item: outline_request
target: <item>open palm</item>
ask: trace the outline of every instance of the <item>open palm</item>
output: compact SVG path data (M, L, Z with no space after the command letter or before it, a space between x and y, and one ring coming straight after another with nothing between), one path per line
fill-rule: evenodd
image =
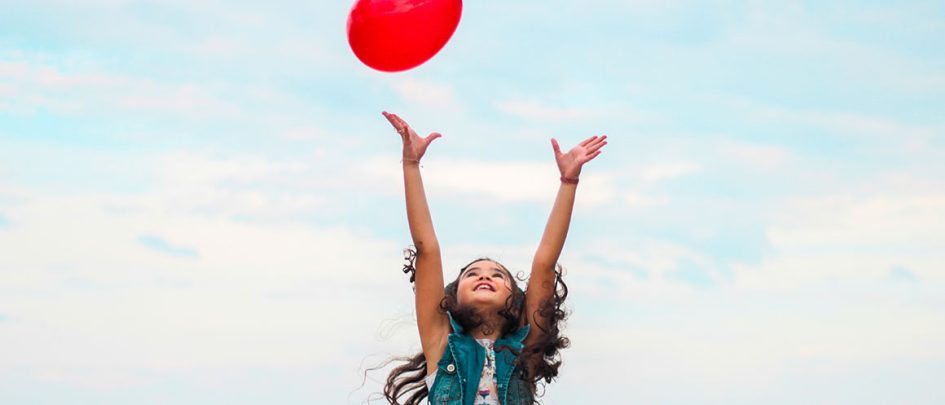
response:
M607 144L606 139L606 135L602 136L593 136L581 142L566 153L562 153L558 143L553 137L551 140L557 164L560 172L563 177L573 179L578 177L584 164L598 156L601 152L601 148Z
M443 136L435 131L426 137L420 137L405 121L395 114L384 112L382 113L401 136L403 143L403 159L406 161L419 161L425 153L428 147L432 141Z

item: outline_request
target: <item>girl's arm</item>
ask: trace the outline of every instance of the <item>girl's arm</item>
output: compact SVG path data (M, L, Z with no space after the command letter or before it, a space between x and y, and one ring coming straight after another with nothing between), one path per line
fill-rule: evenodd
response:
M420 160L431 142L442 136L438 133L432 133L424 138L420 137L406 122L396 115L385 112L383 114L402 137L403 145L403 171L407 213L409 228L417 254L415 265L415 307L422 348L427 360L428 370L432 369L440 359L446 344L449 331L448 317L440 309L440 303L444 296L444 285L440 249L435 233L423 186L419 165Z
M526 319L531 328L525 342L526 345L538 341L547 329L547 320L539 312L540 308L553 296L555 284L555 267L564 245L570 222L576 194L577 183L582 166L600 154L600 150L606 143L606 136L594 136L585 140L566 153L562 153L556 139L551 140L556 160L561 176L561 183L540 243L534 257L526 293Z

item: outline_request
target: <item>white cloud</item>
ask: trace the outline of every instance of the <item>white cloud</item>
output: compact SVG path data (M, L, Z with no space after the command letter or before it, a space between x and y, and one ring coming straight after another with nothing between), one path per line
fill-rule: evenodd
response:
M907 75L902 80L902 86L909 90L917 92L939 92L945 89L945 74L939 73L938 74L916 75Z
M764 106L745 100L729 97L722 97L714 95L703 95L699 97L708 101L736 108L745 112L747 117L754 120L797 123L824 128L846 135L852 135L878 137L909 138L919 138L924 139L942 132L944 128L929 126L916 125L877 115L867 115L855 112L786 108L775 106Z
M631 229L621 235L597 236L575 248L568 248L563 257L564 263L573 266L567 281L574 291L580 291L584 297L597 297L594 305L608 305L613 301L645 305L690 303L695 298L708 289L714 290L729 282L712 258L674 241L635 236ZM694 273L680 273L691 269ZM592 235L584 235L585 240Z
M67 70L42 60L25 62L10 62L0 61L0 80L8 80L7 92L14 96L16 101L7 103L6 109L19 114L31 114L40 109L48 109L58 114L72 115L109 114L116 110L146 114L171 115L181 119L232 116L240 109L226 99L219 92L206 86L187 83L161 83L145 78L138 78L119 73L80 68Z
M417 104L433 110L459 111L463 107L456 97L455 91L451 85L410 78L406 78L394 82L393 86L396 91L404 100L410 104Z
M765 170L771 170L779 168L787 164L792 157L790 150L783 147L758 144L753 144L729 140L719 143L719 149L723 156L734 159L739 162L752 169Z
M437 194L442 193L471 202L486 204L499 203L546 203L553 201L559 182L557 169L553 163L528 161L488 161L438 156L424 160L422 172L428 193ZM669 196L650 195L647 189L659 183L674 180L700 171L702 167L695 163L679 161L675 162L644 164L620 170L596 170L582 173L578 196L580 209L611 203L618 198L629 206L642 208L664 205L669 201ZM378 188L389 193L401 192L402 175L399 166L392 163L395 159L387 157L379 157L364 160L361 168L365 174L373 177ZM621 190L617 180L641 181L641 189L627 192ZM477 201L477 196L484 198Z
M527 161L486 161L445 157L425 159L423 165L423 177L429 193L437 193L444 192L476 203L476 196L481 196L484 204L509 202L513 203L532 202L546 203L553 201L559 182L558 170L553 163L539 163ZM594 173L582 174L578 197L582 204L603 204L612 200L615 193L612 174L598 171ZM402 175L398 166L391 166L391 159L381 158L366 160L363 169L366 173L385 180L384 183L398 185L387 190L401 189Z
M736 265L736 284L742 288L764 290L789 290L798 288L847 282L877 282L886 280L890 267L906 266L920 279L935 283L945 280L945 270L940 265L945 262L945 218L945 193L928 190L919 193L907 194L867 192L839 194L795 199L780 209L768 228L767 235L774 253L765 257L759 266Z
M292 90L284 88L282 82L236 81L220 77L209 80L191 77L167 79L148 73L135 74L108 66L107 56L93 54L78 58L40 53L15 53L5 60L0 58L0 105L0 110L27 117L46 111L57 117L108 121L109 135L139 141L152 141L156 137L162 140L174 139L198 133L216 136L254 138L278 137L284 140L304 141L318 139L344 144L356 142L353 137L342 137L315 124L323 119L324 107ZM161 123L157 129L119 124L124 120L154 120ZM206 123L211 126L194 125Z
M653 196L638 192L629 192L624 195L624 201L629 207L636 208L645 208L661 206L665 205L669 202L669 198L664 196Z
M844 133L860 135L925 139L937 133L941 133L942 129L907 124L884 118L853 113L810 111L795 111L779 109L771 109L766 112L771 118L795 120L814 125L824 127Z
M589 118L595 115L594 111L586 109L571 107L559 107L551 106L541 101L527 100L510 101L497 102L498 109L507 114L527 120L542 121L568 121L579 120Z
M775 106L762 106L750 101L725 96L709 95L700 95L698 98L740 110L747 119L782 125L790 124L824 129L835 135L861 139L865 141L877 141L894 144L907 153L928 154L930 150L939 151L933 140L945 132L945 128L940 124L917 124L878 115L869 115L855 112L807 109L799 108L786 108ZM776 159L791 159L792 155L768 149L767 154ZM742 155L741 151L733 150L731 145L722 145L724 153Z
M656 163L643 166L638 169L638 175L645 183L654 183L672 180L701 171L701 167L697 164L692 162L667 162L663 163Z
M915 246L945 244L945 239L937 238L945 234L945 203L945 193L923 195L836 195L799 199L791 203L788 209L781 213L779 222L770 229L771 239L780 245L801 248L809 248L836 243L853 244L864 246L880 246L888 243L908 241Z
M284 138L296 140L306 140L325 139L329 137L330 135L320 128L312 126L296 126L298 127L289 128L281 134Z
M391 313L375 311L379 307L409 311L410 293L400 274L399 244L363 235L341 227L321 227L288 222L263 223L201 213L203 200L186 197L193 191L168 186L137 195L47 193L30 190L3 190L2 195L16 194L16 199L0 198L0 207L17 225L0 231L0 304L11 321L5 323L0 343L5 348L0 371L45 384L104 392L142 388L169 374L181 376L193 371L193 381L211 382L215 379L197 372L269 367L281 370L310 367L323 368L336 364L357 364L360 352L394 343L371 343L376 328ZM186 164L170 169L179 176L195 175L190 184L219 189L221 179L258 180L290 170L270 162L218 163L203 171L199 158L191 156ZM199 252L199 257L178 257L154 251L138 243L141 235L158 234L177 245ZM276 205L243 206L244 214L265 217L268 211L285 209ZM338 384L353 384L351 377L312 381L325 390ZM231 201L223 197L212 204L225 210Z
M833 385L847 379L862 381L864 371L874 374L895 365L914 365L943 357L945 352L936 342L945 332L941 322L929 322L942 317L932 308L922 307L933 304L929 293L919 299L891 307L889 303L904 298L894 291L878 292L869 300L839 290L830 296L801 293L790 295L746 295L725 291L690 297L690 301L671 305L648 305L632 301L606 312L621 315L588 319L591 313L576 311L566 331L572 341L572 347L565 351L562 372L563 389L595 392L619 384L628 384L627 391L640 402L663 403L688 402L753 403L760 399L767 403L818 402L825 394L812 392L792 393L792 386L806 386L829 379ZM684 393L672 393L680 384L691 388ZM592 370L620 370L595 376Z

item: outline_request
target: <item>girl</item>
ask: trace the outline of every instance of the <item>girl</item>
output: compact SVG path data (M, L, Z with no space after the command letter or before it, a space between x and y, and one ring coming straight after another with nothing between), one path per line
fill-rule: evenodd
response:
M568 231L579 175L584 164L598 156L606 142L606 136L588 138L566 153L562 153L556 140L551 141L560 175L561 184L539 246L533 260L526 292L521 290L506 267L488 258L477 259L462 268L456 279L444 287L440 248L434 230L422 183L419 163L431 142L442 136L437 132L422 138L396 114L382 113L400 135L403 143L403 171L408 221L415 251L408 251L408 263L405 267L415 285L415 307L422 351L391 372L384 389L385 398L391 403L418 404L426 397L434 404L479 405L517 405L534 403L537 381L550 382L557 374L561 361L557 359L558 350L568 345L567 339L559 335L558 322L566 317L561 305L567 295L567 288L561 280L557 263Z

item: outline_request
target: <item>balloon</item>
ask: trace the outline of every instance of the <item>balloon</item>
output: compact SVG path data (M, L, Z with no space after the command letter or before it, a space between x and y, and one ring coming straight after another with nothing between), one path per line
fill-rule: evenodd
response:
M392 72L402 71L418 66L433 57L449 40L459 23L462 9L462 0L356 0L348 19L347 30L349 44L357 57L366 65L379 71Z

